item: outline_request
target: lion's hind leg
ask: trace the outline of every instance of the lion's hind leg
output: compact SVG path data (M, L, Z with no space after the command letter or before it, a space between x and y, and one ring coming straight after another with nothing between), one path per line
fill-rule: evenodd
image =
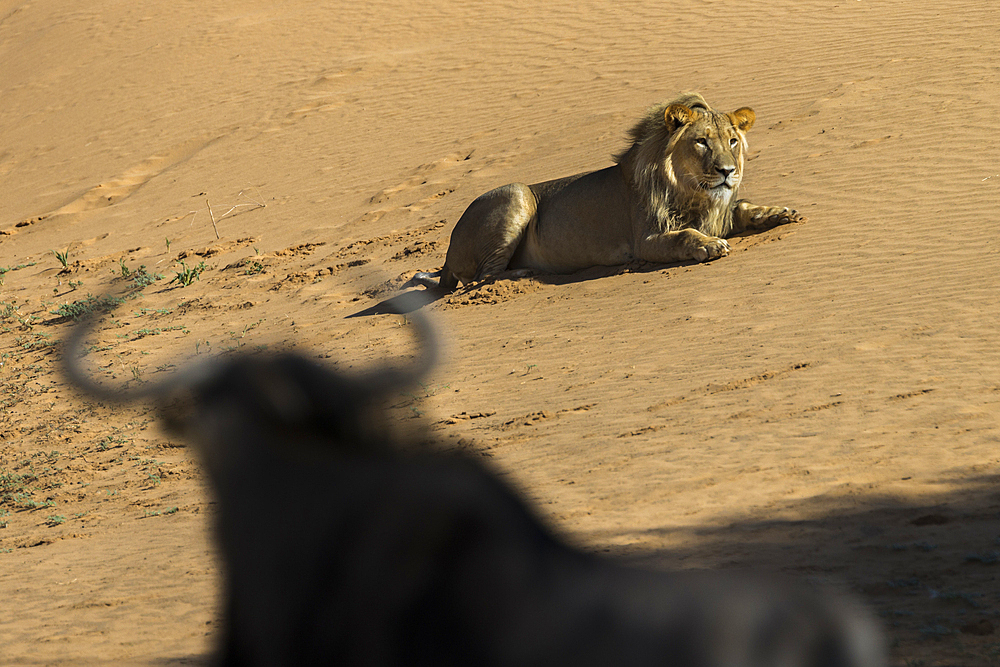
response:
M473 201L458 222L453 231L443 271L464 283L483 279L506 271L529 226L537 214L537 200L527 184L516 183L501 187L486 193Z

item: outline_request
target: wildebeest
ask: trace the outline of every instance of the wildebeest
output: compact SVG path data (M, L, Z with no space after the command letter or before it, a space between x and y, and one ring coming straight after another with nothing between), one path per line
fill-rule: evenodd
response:
M296 353L236 357L179 373L174 380L141 391L154 401L169 428L196 443L218 501L217 533L225 570L225 616L219 656L223 665L486 665L491 666L618 665L874 667L883 663L882 640L871 619L848 598L790 583L731 573L666 573L635 568L575 549L549 531L525 502L476 458L414 448L395 440L385 427L384 399L411 384L433 364L434 343L426 320L413 314L426 349L412 368L347 376ZM86 328L78 327L63 352L68 374L80 387L104 398L121 396L93 383L78 363Z

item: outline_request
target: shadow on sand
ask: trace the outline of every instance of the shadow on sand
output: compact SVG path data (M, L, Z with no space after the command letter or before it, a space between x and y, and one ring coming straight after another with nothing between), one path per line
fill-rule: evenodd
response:
M406 295L414 292L412 283L404 284L401 289L406 290L365 309L349 315L345 318L364 317L383 314L406 314L450 295L460 296L469 295L507 281L528 280L547 285L566 285L631 273L651 273L671 268L695 265L700 262L692 261L664 264L655 264L637 261L617 266L595 266L570 274L535 274L527 276L517 271L509 271L478 281L463 285L452 292L439 288L414 287L423 294L423 299L410 301Z
M722 527L694 528L667 526L635 532L597 532L581 536L595 543L662 540L691 546L641 551L628 546L602 548L604 552L642 565L666 568L749 569L782 573L819 582L841 584L860 594L881 618L890 639L894 665L992 665L1000 661L1000 475L991 474L974 477L941 479L940 483L950 490L914 501L852 489L845 496L817 498L794 503L795 515L809 517L801 520L739 520Z

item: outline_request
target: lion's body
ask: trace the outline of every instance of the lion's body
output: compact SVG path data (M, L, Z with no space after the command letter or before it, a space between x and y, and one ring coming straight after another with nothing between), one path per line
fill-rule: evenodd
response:
M690 93L666 105L655 107L631 130L632 146L616 157L616 164L604 169L532 185L514 183L492 190L473 201L454 227L439 285L448 289L510 270L569 273L590 267L619 265L635 259L661 263L690 260L703 261L723 256L730 250L725 237L751 229L760 229L805 219L787 208L757 206L737 199L745 161L746 133L755 121L754 112L746 107L725 115L712 110L700 95ZM418 274L414 280L431 286L430 274Z

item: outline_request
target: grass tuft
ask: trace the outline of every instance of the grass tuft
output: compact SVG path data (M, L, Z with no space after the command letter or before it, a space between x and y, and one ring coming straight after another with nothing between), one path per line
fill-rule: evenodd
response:
M168 284L177 282L183 287L190 286L196 280L200 280L200 275L207 267L205 262L201 262L196 266L189 268L184 261L178 261L181 267L181 271L175 271L175 276Z
M55 315L71 318L75 320L82 316L97 312L98 313L107 312L112 310L119 305L124 302L123 298L106 295L98 297L89 294L84 298L69 304L63 304L58 309L49 312Z

